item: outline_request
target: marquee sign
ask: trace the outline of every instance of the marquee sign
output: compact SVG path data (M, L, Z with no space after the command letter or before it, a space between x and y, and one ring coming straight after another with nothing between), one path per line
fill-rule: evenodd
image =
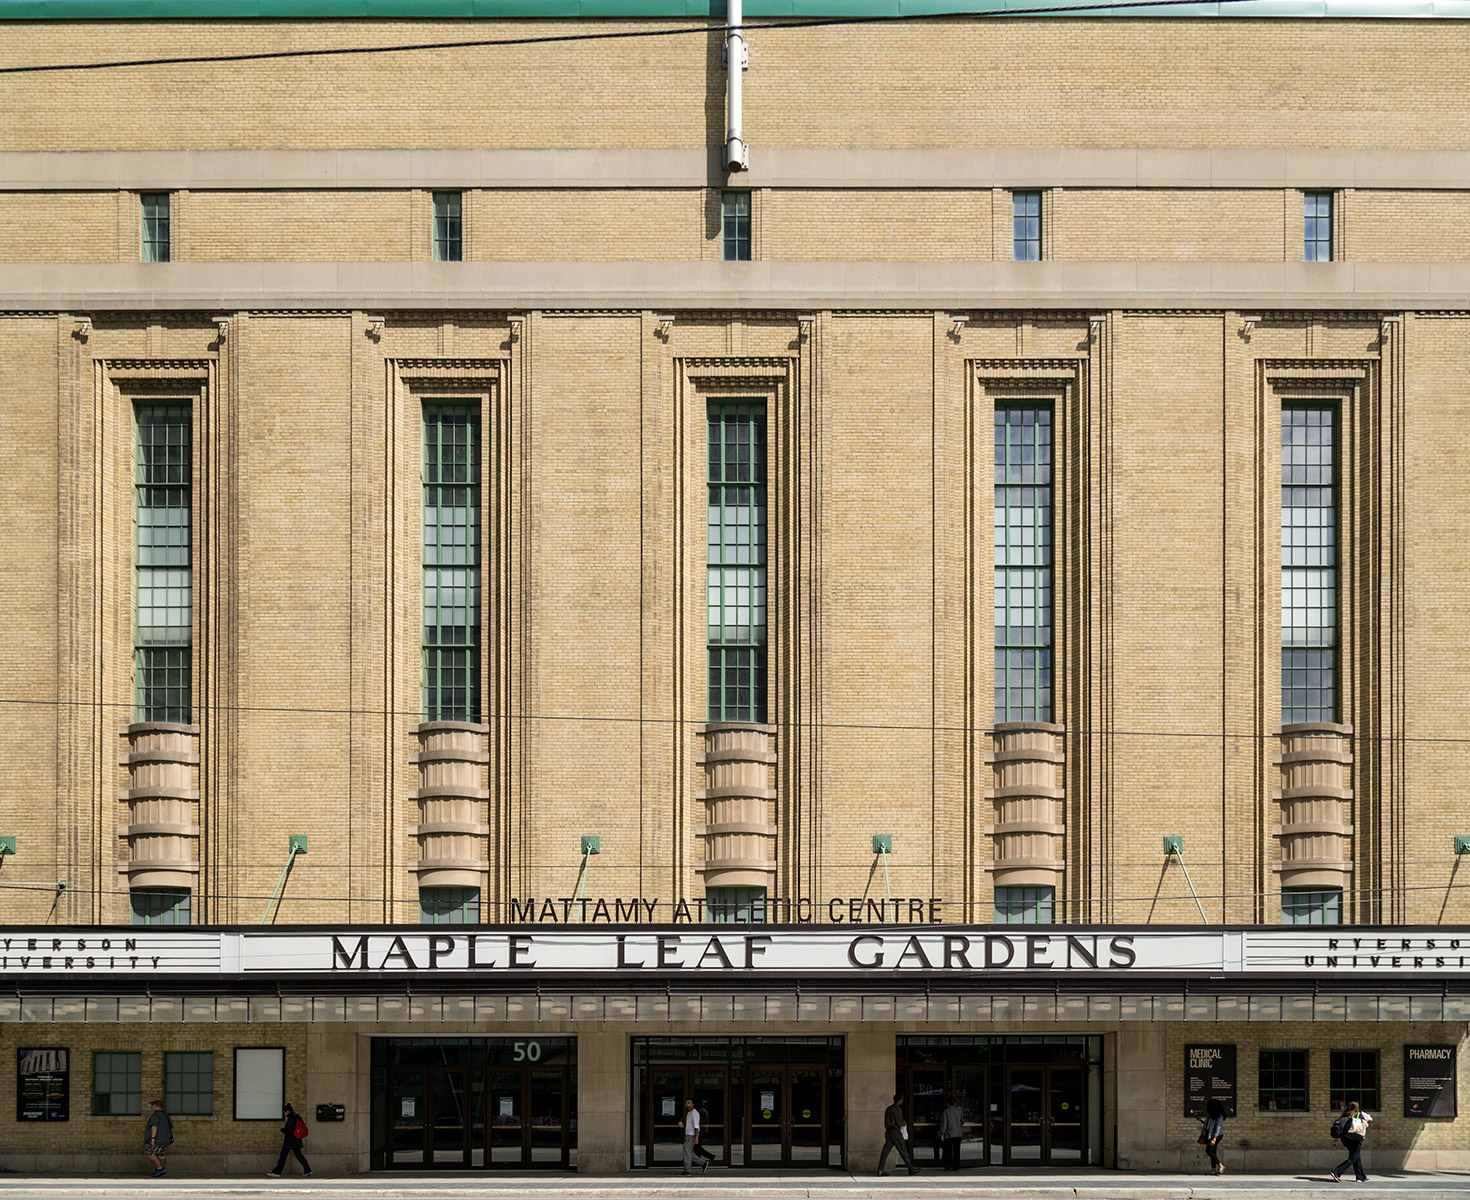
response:
M414 926L216 930L200 929L0 930L0 970L13 977L71 974L119 976L273 976L340 974L521 974L572 979L594 973L645 977L926 975L962 978L1020 975L1048 978L1137 974L1236 976L1283 974L1308 977L1470 975L1470 929L1395 930L1346 927L1335 929L1164 929L1082 926L892 926L790 927L712 925L625 929L535 929L475 926L426 928Z

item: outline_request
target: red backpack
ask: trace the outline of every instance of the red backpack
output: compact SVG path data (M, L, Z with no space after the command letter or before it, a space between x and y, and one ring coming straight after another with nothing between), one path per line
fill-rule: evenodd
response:
M306 1139L309 1134L309 1130L304 1120L297 1114L292 1131L294 1137L300 1140Z

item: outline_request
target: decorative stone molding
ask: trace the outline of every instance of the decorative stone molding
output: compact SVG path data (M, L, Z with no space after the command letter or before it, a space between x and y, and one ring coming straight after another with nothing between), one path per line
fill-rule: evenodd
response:
M1061 771L1064 760L1061 725L1041 722L1004 722L991 727L995 747L989 757L994 769L995 787L986 793L995 805L993 882L995 887L1061 887L1064 865L1062 835L1065 831Z
M483 887L488 867L486 853L489 825L481 819L490 792L481 786L483 769L489 758L485 745L490 727L470 722L439 721L421 723L415 728L420 748L410 757L419 767L419 787L409 792L409 799L418 802L421 820L407 829L418 840L419 858L410 868L418 874L418 887Z
M128 788L119 793L119 800L128 806L128 822L118 828L118 834L128 842L128 857L121 869L127 876L130 890L169 888L194 889L199 869L198 843L200 834L197 812L199 797L196 774L200 759L198 750L200 729L198 725L163 722L141 722L124 726L120 733L129 741L123 764L128 768Z
M703 874L705 887L764 887L773 895L776 869L775 846L778 828L775 822L776 791L774 787L776 730L774 726L732 722L707 724L703 728L704 749L696 754L696 761L704 765L705 787L695 794L706 803L705 825L694 832L705 839L704 864L695 868Z
M1281 821L1276 830L1281 848L1280 883L1282 888L1344 888L1352 864L1345 840L1354 832L1347 819L1351 799L1352 727L1344 724L1308 722L1284 725L1281 729L1281 787L1276 796L1281 805Z

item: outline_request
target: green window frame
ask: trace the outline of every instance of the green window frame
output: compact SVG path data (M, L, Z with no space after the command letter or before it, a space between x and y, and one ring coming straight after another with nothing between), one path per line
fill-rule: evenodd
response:
M1052 516L1052 414L1049 407L1033 402L996 407L995 416L995 709L997 722L1022 721L1051 722L1053 709Z
M707 539L709 691L709 721L766 722L767 531L766 524L766 413L760 401L711 402L707 409L709 485Z
M169 262L171 257L170 208L170 194L166 192L152 192L140 194L141 226L141 262L162 263Z
M147 888L130 891L130 923L135 926L169 926L190 925L192 897L190 889L172 888Z
M481 890L477 887L458 887L451 886L419 888L420 910L420 923L428 925L443 924L463 925L480 923Z
M1012 192L1013 206L1013 261L1039 261L1042 257L1042 192L1037 190L1022 190Z
M1338 644L1336 460L1337 428L1336 406L1293 401L1282 405L1281 580L1281 626L1282 648L1281 723L1334 722L1338 719L1337 657Z
M752 203L750 191L724 191L721 196L722 255L724 261L750 261L752 257L751 222Z
M165 1110L173 1116L212 1115L214 1110L214 1056L212 1051L173 1051L164 1053L164 1092Z
M705 917L710 923L725 924L762 924L767 921L768 905L767 887L762 886L746 886L742 887L713 887L705 889Z
M1344 1110L1350 1101L1357 1101L1361 1109L1371 1111L1381 1109L1379 1050L1374 1049L1330 1050L1329 1081L1329 1107L1337 1111Z
M1342 923L1342 889L1284 888L1281 895L1282 925L1338 925Z
M141 1070L142 1054L138 1051L95 1051L93 1055L93 1072L91 1113L97 1116L141 1116Z
M192 484L191 409L187 403L147 400L135 404L136 444L135 478L136 534L135 708L137 721L188 723L192 720Z
M433 212L433 261L462 261L462 193L457 191L437 191L432 194Z
M994 902L994 919L996 924L1055 924L1055 888L1048 886L1005 887L995 887Z
M1260 1049L1258 1063L1258 1110L1263 1111L1309 1111L1308 1073L1308 1052L1303 1049Z
M423 704L425 721L481 721L480 653L481 559L480 413L477 406L455 401L424 401L423 588Z
M1333 257L1333 193L1329 191L1306 191L1304 195L1304 261L1331 261Z

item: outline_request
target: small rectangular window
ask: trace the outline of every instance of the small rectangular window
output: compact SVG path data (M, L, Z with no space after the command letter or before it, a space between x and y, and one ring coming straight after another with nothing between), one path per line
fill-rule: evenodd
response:
M433 192L433 261L462 261L462 192Z
M722 194L721 207L723 250L723 261L751 261L751 193L746 191L727 191Z
M1342 893L1340 889L1287 889L1282 891L1282 925L1340 925L1342 921Z
M1305 192L1304 249L1305 261L1331 261L1333 257L1332 249L1333 235L1333 194L1328 191Z
M1258 1075L1259 1095L1258 1108L1262 1111L1308 1111L1308 1052L1304 1050L1263 1049L1259 1053L1259 1068Z
M164 1056L164 1092L165 1110L172 1115L213 1115L213 1052L166 1052Z
M995 892L995 923L1000 924L1054 924L1055 889L1051 887L1037 886L1033 887L996 887Z
M759 924L767 921L767 888L758 886L745 887L713 887L706 890L706 918L712 923Z
M1013 194L1013 256L1015 261L1039 261L1042 257L1042 193L1038 191L1017 191Z
M142 227L141 258L143 262L170 262L170 239L169 194L165 192L154 193L143 193L141 197Z
M473 887L431 887L420 889L420 924L477 924L480 920L480 889Z
M1349 1102L1357 1101L1361 1109L1370 1111L1380 1109L1379 1055L1377 1050L1332 1050L1330 1054L1330 1081L1329 1104L1332 1109L1340 1111L1346 1108Z
M131 894L131 925L160 926L185 925L191 924L191 892L187 889L157 888L134 890Z
M141 1051L113 1051L93 1053L92 1115L141 1115Z

